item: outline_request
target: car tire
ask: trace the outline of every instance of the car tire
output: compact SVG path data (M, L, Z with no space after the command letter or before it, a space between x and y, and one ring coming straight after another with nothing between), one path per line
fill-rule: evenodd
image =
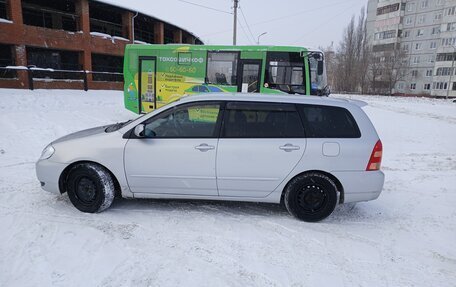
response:
M328 176L318 173L308 173L296 177L289 182L285 190L284 201L286 207L290 214L301 220L308 222L317 222L329 216L333 211L337 203L337 188L334 182Z
M66 182L66 189L71 202L80 211L88 213L95 213L100 212L111 206L115 196L115 189L113 180L111 174L102 166L92 163L82 163L76 165L69 171Z

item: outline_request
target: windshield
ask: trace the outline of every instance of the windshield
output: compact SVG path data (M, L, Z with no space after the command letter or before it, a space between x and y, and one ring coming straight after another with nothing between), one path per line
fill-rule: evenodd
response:
M319 60L318 60L313 57L309 57L310 74L311 84L311 95L324 95L330 91L327 91L327 85L326 70L323 59ZM322 71L320 71L321 74L318 73L318 64L322 65Z
M304 60L298 52L269 52L267 56L267 69L265 77L265 83L267 83L270 88L278 89L288 93L294 93L305 94L305 83L304 79L305 75L304 70Z

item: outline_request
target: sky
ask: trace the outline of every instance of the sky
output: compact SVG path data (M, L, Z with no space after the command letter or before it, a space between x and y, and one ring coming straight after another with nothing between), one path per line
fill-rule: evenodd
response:
M256 44L259 35L266 32L260 39L260 44L273 45L288 45L312 47L326 47L334 43L335 48L342 37L343 30L353 15L358 15L362 7L367 5L367 0L322 0L318 1L298 0L281 0L277 1L265 0L239 0L237 45L243 45ZM232 12L233 0L103 0L133 10L137 10L179 26L190 31L197 36L206 44L232 45L233 16ZM204 8L200 6L205 6L213 9Z

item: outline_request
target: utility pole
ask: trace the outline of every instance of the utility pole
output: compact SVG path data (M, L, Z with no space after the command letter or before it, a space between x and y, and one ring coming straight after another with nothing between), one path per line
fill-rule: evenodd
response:
M236 41L237 25L237 11L239 0L234 0L234 14L233 31L233 45L236 45Z

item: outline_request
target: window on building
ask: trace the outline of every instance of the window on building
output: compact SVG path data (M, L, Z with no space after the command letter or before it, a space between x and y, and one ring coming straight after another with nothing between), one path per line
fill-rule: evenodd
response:
M422 43L415 43L415 50L421 50L422 48Z
M454 46L456 42L456 38L442 38L442 46L446 47L447 46Z
M418 70L412 70L411 73L412 77L417 77L418 73Z
M456 82L453 82L452 85L452 90L456 90Z
M431 84L430 83L426 83L425 85L424 83L423 89L426 90L430 90L431 86Z
M412 25L413 23L413 16L410 16L406 18L405 21L405 25Z
M437 47L437 42L435 41L431 41L430 44L430 49L436 49Z
M438 12L434 14L434 22L439 22L442 18L443 15L442 12Z
M141 41L147 43L155 43L154 34L154 27L155 23L156 23L154 19L148 16L141 14L139 14L134 20L134 36L135 40Z
M437 53L437 57L436 61L440 62L441 61L452 61L453 59L453 53L439 53L438 55Z
M440 32L440 26L436 27L433 27L432 30L431 34L434 35L441 33Z
M0 18L5 19L9 19L7 11L6 0L0 0Z
M417 32L416 36L419 37L420 37L424 35L424 29L418 29Z
M96 81L123 82L123 57L119 56L106 55L102 54L98 54L92 53L92 60L93 80Z
M398 3L394 3L396 4L393 4L377 8L377 15L381 15L397 11L399 10L400 4Z
M444 0L437 0L436 2L436 6L440 6L444 4Z
M81 73L75 73L72 71L79 71L83 69L79 62L80 56L79 52L75 52L71 51L41 48L28 47L26 48L27 60L27 65L41 69L33 70L33 78L67 79L82 79ZM48 69L50 70L43 70Z
M456 29L456 22L452 22L454 23L447 23L445 29L446 27L445 31L455 31Z
M403 90L405 86L405 83L403 82L399 82L397 85L397 89L399 90Z
M374 39L379 40L384 39L388 39L396 37L396 30L387 30L389 31L385 31L377 33L374 34Z
M410 85L410 89L413 90L417 89L416 88L416 83L411 83Z
M406 6L407 11L410 12L415 10L415 3L413 2L409 3L407 3Z
M420 15L418 18L418 24L421 24L425 23L426 19L426 15L424 14L425 15Z
M445 14L446 16L455 15L456 7L454 6L452 7L446 8L445 10Z
M451 72L455 69L454 68L448 67L439 67L441 68L437 68L436 73L437 76L448 76L455 73Z
M422 10L423 9L424 9L428 7L429 5L429 1L428 0L424 0L422 1L421 2L421 6L420 4Z
M168 25L165 24L164 31L164 43L166 44L171 43L175 43L174 36L174 30L172 26Z
M413 64L417 64L420 63L420 57L418 56L414 56L413 59Z
M431 77L433 72L433 70L432 69L428 69L427 71L426 69L426 77Z
M35 0L22 0L22 7L23 21L25 25L35 26L53 29L57 29L71 31L75 31L79 30L78 27L79 18L76 14L74 1L67 0L57 1Z
M404 38L408 38L410 35L410 30L406 30L408 31L404 31L403 36Z
M448 87L448 83L446 82L433 82L432 88L436 90L446 90Z
M402 45L402 49L405 51L409 51L409 44L407 43L403 44Z
M15 65L14 56L14 46L12 45L6 45L0 44L0 79L11 78L16 78L17 75L16 70L5 68L8 66L13 66Z
M213 84L224 85L236 85L238 61L239 54L236 52L208 52L207 75L207 83Z
M123 37L127 38L127 35L123 35L122 16L122 10L119 8L111 6L106 4L93 1L89 1L90 21L90 31L115 36Z

